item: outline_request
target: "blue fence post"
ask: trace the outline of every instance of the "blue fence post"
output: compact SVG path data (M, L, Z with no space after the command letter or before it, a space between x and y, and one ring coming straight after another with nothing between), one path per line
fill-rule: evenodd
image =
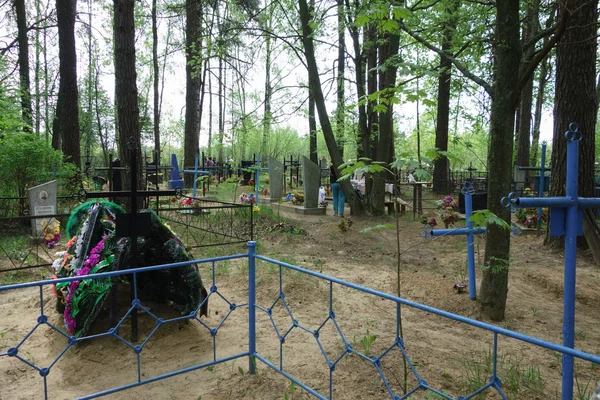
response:
M468 190L464 190L465 208L467 235L467 245L468 267L469 295L471 300L476 300L476 279L475 264L474 245L473 222L471 221L472 211L472 190L466 189Z
M565 244L564 293L563 328L563 346L571 348L574 348L574 329L576 278L576 250L578 231L578 207L568 207L566 211ZM575 200L578 198L578 150L579 140L569 140L567 143L566 197ZM572 399L574 370L573 372L574 361L572 356L563 354L562 363L562 399Z
M247 245L248 247L248 301L249 323L249 370L250 374L255 374L255 366L256 362L254 357L256 353L256 323L255 319L256 315L255 309L256 299L256 275L255 267L256 261L255 257L256 253L256 241L248 241Z

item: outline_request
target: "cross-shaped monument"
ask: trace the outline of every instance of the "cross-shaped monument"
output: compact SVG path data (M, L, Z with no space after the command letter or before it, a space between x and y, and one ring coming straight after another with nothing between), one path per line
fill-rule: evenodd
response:
M209 171L203 170L199 170L199 156L197 153L195 157L194 169L192 170L183 170L180 172L187 173L193 173L194 175L193 192L192 197L196 199L197 189L197 183L198 175L209 175L210 173Z
M263 171L269 171L269 168L261 168L261 158L262 157L258 156L256 165L254 168L254 175L255 191L256 205L258 205L259 193L259 184L260 172Z
M514 212L518 208L550 207L550 236L565 236L564 271L563 339L563 346L574 349L574 327L576 284L576 256L577 236L582 236L583 208L595 208L600 207L600 198L578 198L578 148L582 135L576 123L571 123L565 135L567 142L566 182L566 197L533 197L519 198L514 192L501 200L501 204ZM572 399L573 393L573 356L562 354L562 400Z
M485 233L486 227L474 227L472 221L470 221L472 214L472 196L475 190L470 182L466 181L461 189L462 194L464 195L465 205L466 227L455 229L442 229L434 230L430 225L424 226L419 235L427 240L432 240L433 237L446 236L458 236L462 235L466 236L467 244L468 275L469 295L472 300L476 300L476 280L475 265L474 242L474 235Z
M86 198L129 197L131 204L131 212L128 214L118 214L116 224L116 237L129 237L131 244L130 258L125 260L122 267L132 269L136 268L137 255L138 251L137 240L138 237L148 237L151 225L151 216L147 213L137 213L137 198L140 196L156 196L158 201L158 196L168 196L179 195L181 189L176 190L150 191L141 191L137 190L137 155L135 144L130 144L131 158L131 191L93 192L88 193L83 189L81 194ZM115 285L112 290L111 295L110 325L115 325L117 318L117 294ZM137 312L137 308L134 307L131 313L131 341L137 341L138 331ZM135 299L133 281L130 290L130 296L132 301Z
M476 300L476 272L474 246L474 235L486 233L486 227L475 227L471 220L472 214L472 195L476 192L470 181L466 181L461 189L461 193L464 195L465 205L466 227L454 229L441 229L435 230L429 225L425 226L420 232L420 236L427 240L431 240L435 237L448 236L466 236L467 244L468 280L470 300ZM519 234L520 230L513 224L511 228L514 236Z

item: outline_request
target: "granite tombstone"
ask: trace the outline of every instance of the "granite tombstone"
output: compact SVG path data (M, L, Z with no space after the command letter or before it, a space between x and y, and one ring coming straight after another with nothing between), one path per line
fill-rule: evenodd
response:
M46 183L33 187L28 190L28 194L30 211L30 215L34 217L51 215L55 215L57 212L57 181L51 181ZM33 236L37 237L41 235L45 225L51 223L54 218L32 218L31 223Z

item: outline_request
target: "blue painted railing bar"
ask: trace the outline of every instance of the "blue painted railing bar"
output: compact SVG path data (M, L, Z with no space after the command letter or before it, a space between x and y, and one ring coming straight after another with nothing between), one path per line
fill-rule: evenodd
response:
M229 361L248 356L249 352L246 352L222 358L217 361L212 361L208 362L185 368L146 379L130 384L121 386L100 392L78 398L78 400L85 400L92 399L104 396L150 383L175 376L185 373L194 371L223 363Z
M255 374L256 358L255 359L256 351L256 310L255 306L256 302L256 278L255 280L256 273L255 269L256 241L248 241L248 275L249 279L248 286L248 304L250 305L249 310L249 371L251 374Z
M339 362L347 355L353 354L372 364L377 371L391 399L396 400L408 399L416 390L428 390L445 399L453 400L454 398L430 386L419 374L404 346L404 340L400 336L400 307L404 305L436 315L486 330L493 333L493 366L492 375L487 383L466 396L459 396L455 400L464 400L473 398L485 390L491 388L495 389L502 399L507 399L501 388L501 382L496 373L498 346L498 334L595 363L600 365L600 356L591 354L562 345L553 343L451 313L364 287L290 264L255 254L256 242L248 242L248 253L173 264L145 267L132 270L118 271L93 275L86 279L93 279L133 273L135 282L138 273L193 264L211 263L212 273L212 285L207 299L214 295L219 296L230 306L230 311L221 321L216 328L211 328L194 313L184 316L166 320L154 316L137 298L137 292L131 308L118 324L105 333L82 338L71 337L48 322L48 318L43 314L44 295L41 288L46 285L77 280L77 277L29 283L0 287L0 292L23 288L40 287L40 315L34 328L13 348L4 353L0 353L0 357L11 356L18 359L38 371L44 380L44 395L48 399L47 377L51 370L69 347L79 342L105 336L115 336L135 352L137 359L137 378L135 382L82 397L88 399L106 395L202 368L243 357L249 357L249 369L251 373L256 373L256 360L260 361L292 381L319 399L333 399L333 374ZM156 319L157 325L184 319L193 319L208 329L213 339L213 360L208 362L142 380L140 355L147 340L137 346L118 335L118 330L133 308L140 308ZM396 303L396 319L395 340L380 355L370 356L357 350L349 343L336 319L333 303L333 290L334 284L349 288ZM301 273L329 282L329 313L317 329L309 329L296 319L285 298L282 272L284 268ZM311 334L319 345L320 350L329 369L328 397L301 381L283 368L283 345L290 332L297 327ZM41 325L46 325L63 335L67 341L67 347L47 368L39 368L18 355L18 348ZM228 301L217 289L215 278L215 261L238 259L246 257L249 263L248 304L236 304ZM248 332L249 336L248 351L222 358L217 358L216 347L216 336L233 310L243 307L248 306L249 317ZM394 393L380 366L384 357L391 357L391 351L398 349L407 362L410 371L418 383L402 395ZM279 293L276 300L267 308L256 304L256 259L279 266ZM256 348L256 310L268 314L280 343L280 360L279 367L266 359L264 355L258 354ZM328 323L332 323L345 348L339 355L328 358L320 341L321 330ZM273 319L271 312L277 303L281 303L291 319L290 329L279 330Z
M578 358L598 364L600 364L600 355L595 355L526 335L500 327L452 313L386 293L358 285L296 266L260 255L256 255L256 259L262 260L271 263L299 272L369 294L417 309L476 327L511 338L515 339L562 353L568 354Z
M576 263L576 256L577 236L581 235L582 219L582 208L589 208L600 207L600 198L578 198L578 148L582 135L576 123L571 123L568 130L564 135L567 142L566 185L566 197L536 198L519 198L515 193L511 193L501 201L502 205L514 211L518 208L533 207L550 207L550 236L565 236L564 279L563 334L563 346L567 348L574 348L575 329ZM562 400L572 399L574 382L573 355L568 352L563 352L562 365Z

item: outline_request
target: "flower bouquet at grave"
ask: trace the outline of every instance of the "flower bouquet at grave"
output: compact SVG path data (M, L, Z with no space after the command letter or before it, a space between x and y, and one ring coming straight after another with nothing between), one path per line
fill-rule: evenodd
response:
M131 238L117 238L116 233L117 214L123 214L124 210L114 203L90 201L81 205L75 209L68 220L66 233L73 238L67 243L67 250L61 253L53 265L56 272L53 278L76 277L83 278L94 274L113 271L131 267L126 261L130 259ZM196 264L182 267L139 273L137 280L140 294L155 301L173 304L183 314L194 312L200 307L199 315L206 315L208 304L204 300L207 296ZM108 277L97 279L86 279L57 283L53 287L57 300L57 311L63 315L66 329L69 335L80 337L85 336L101 310L108 295L117 281L127 279L124 277ZM138 255L139 266L189 261L195 259L187 251L184 244L152 210L144 210L140 212L150 214L150 228L145 237L139 237L138 242L145 248Z
M57 244L61 237L60 232L60 222L54 218L51 222L44 220L40 221L41 226L44 239L44 245L49 249L53 248Z
M253 193L250 193L249 195L245 193L242 193L239 197L240 203L245 204L255 204L256 200Z
M293 196L291 202L296 205L301 204L304 202L304 195L299 193L295 190L291 192Z
M459 220L458 207L457 201L450 195L448 195L436 202L439 210L441 210L439 214L447 230L450 227Z
M518 222L528 228L533 228L537 226L538 218L540 218L538 214L538 208L520 208L515 212L515 216ZM548 218L548 209L543 209L541 217L542 222L547 222Z

